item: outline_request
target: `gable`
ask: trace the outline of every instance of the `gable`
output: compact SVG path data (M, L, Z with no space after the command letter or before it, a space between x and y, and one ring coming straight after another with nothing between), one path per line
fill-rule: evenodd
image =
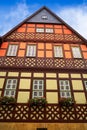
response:
M10 31L8 33L3 36L3 38L6 42L6 40L18 41L16 40L23 41L29 41L33 40L37 41L36 40L42 41L45 40L43 41L62 42L70 42L77 43L75 42L82 43L86 44L87 41L77 32L66 23L60 18L55 14L48 9L49 8L44 7L40 9L32 15L26 19ZM44 31L43 33L37 33L36 30L38 28L44 28ZM45 32L46 28L50 28L54 30L53 33L47 33L46 30ZM46 18L42 18L43 15Z
M28 22L32 22L45 23L61 23L58 19L45 9L44 9L37 14L27 21ZM45 17L45 18L44 19L44 17Z

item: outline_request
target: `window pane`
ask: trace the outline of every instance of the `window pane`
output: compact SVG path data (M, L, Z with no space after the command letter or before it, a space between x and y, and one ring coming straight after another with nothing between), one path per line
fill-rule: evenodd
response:
M60 90L64 90L64 86L60 86Z
M66 97L71 97L71 93L70 92L66 92Z
M16 85L12 85L12 89L16 89Z
M84 81L86 90L87 90L87 81Z
M69 86L66 86L66 90L69 90Z
M11 82L10 78L8 81L8 84L12 83Z
M39 86L39 89L42 90L44 88L41 86Z
M66 80L65 83L67 85L70 83Z
M34 85L34 89L38 89L37 85Z
M10 85L7 85L7 89L10 89Z
M43 84L43 80L42 82L40 79L39 84Z
M34 84L37 84L39 82L36 80L34 80Z
M11 91L6 90L5 92L5 96L9 96L10 92Z
M63 92L61 92L60 95L61 97L65 97L65 93Z
M59 81L60 85L62 86L64 83L64 81Z
M33 97L37 97L38 95L36 91L33 92Z
M11 91L11 96L14 96L15 95L15 91Z
M87 81L85 81L86 86L87 85Z
M17 80L15 79L13 79L13 83L16 84Z
M43 97L43 92L39 92L39 97Z

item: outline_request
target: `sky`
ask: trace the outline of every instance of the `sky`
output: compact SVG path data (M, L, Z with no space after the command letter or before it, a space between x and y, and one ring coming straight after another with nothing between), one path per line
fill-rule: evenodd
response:
M0 36L2 36L9 31L18 24L26 18L31 15L36 11L43 6L47 6L47 7L61 18L68 24L72 27L80 34L85 38L87 39L87 0L55 0L0 0Z

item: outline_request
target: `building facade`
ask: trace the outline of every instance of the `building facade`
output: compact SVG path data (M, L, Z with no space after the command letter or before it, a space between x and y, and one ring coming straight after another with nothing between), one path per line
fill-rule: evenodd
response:
M65 127L65 130L70 128L72 125L72 128L77 129L75 128L82 129L84 126L84 130L86 130L87 125L85 124L87 121L87 41L79 34L60 18L46 7L43 7L26 19L10 31L0 38L1 43L0 52L0 96L3 97L13 97L17 100L15 106L11 105L0 105L0 125L3 130L7 128L7 127L14 130L19 129L29 129L33 130L39 128L53 130L58 128L61 130ZM29 106L29 100L33 98L42 98L44 97L46 98L47 102L46 106ZM73 105L67 106L60 106L60 99L68 99L73 99ZM21 122L26 122L26 127L24 128L23 124L20 125ZM9 122L9 126L5 123ZM18 122L19 122L19 126L18 127Z

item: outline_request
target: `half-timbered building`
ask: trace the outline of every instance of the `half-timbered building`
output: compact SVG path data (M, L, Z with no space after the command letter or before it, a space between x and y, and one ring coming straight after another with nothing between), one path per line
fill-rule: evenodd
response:
M26 19L19 24L10 31L0 38L0 94L1 98L6 97L13 97L16 99L16 103L13 107L13 105L0 104L0 130L9 130L7 129L17 130L21 129L26 130L30 129L33 130L54 130L58 129L62 130L73 129L86 130L87 124L86 126L87 120L87 42L85 38L84 38L77 32L60 18L46 7L43 7ZM45 97L48 103L44 106L40 105L32 106L29 105L29 100L37 98L42 98ZM72 99L73 100L73 104L69 106L68 105L62 106L60 100L67 99Z

